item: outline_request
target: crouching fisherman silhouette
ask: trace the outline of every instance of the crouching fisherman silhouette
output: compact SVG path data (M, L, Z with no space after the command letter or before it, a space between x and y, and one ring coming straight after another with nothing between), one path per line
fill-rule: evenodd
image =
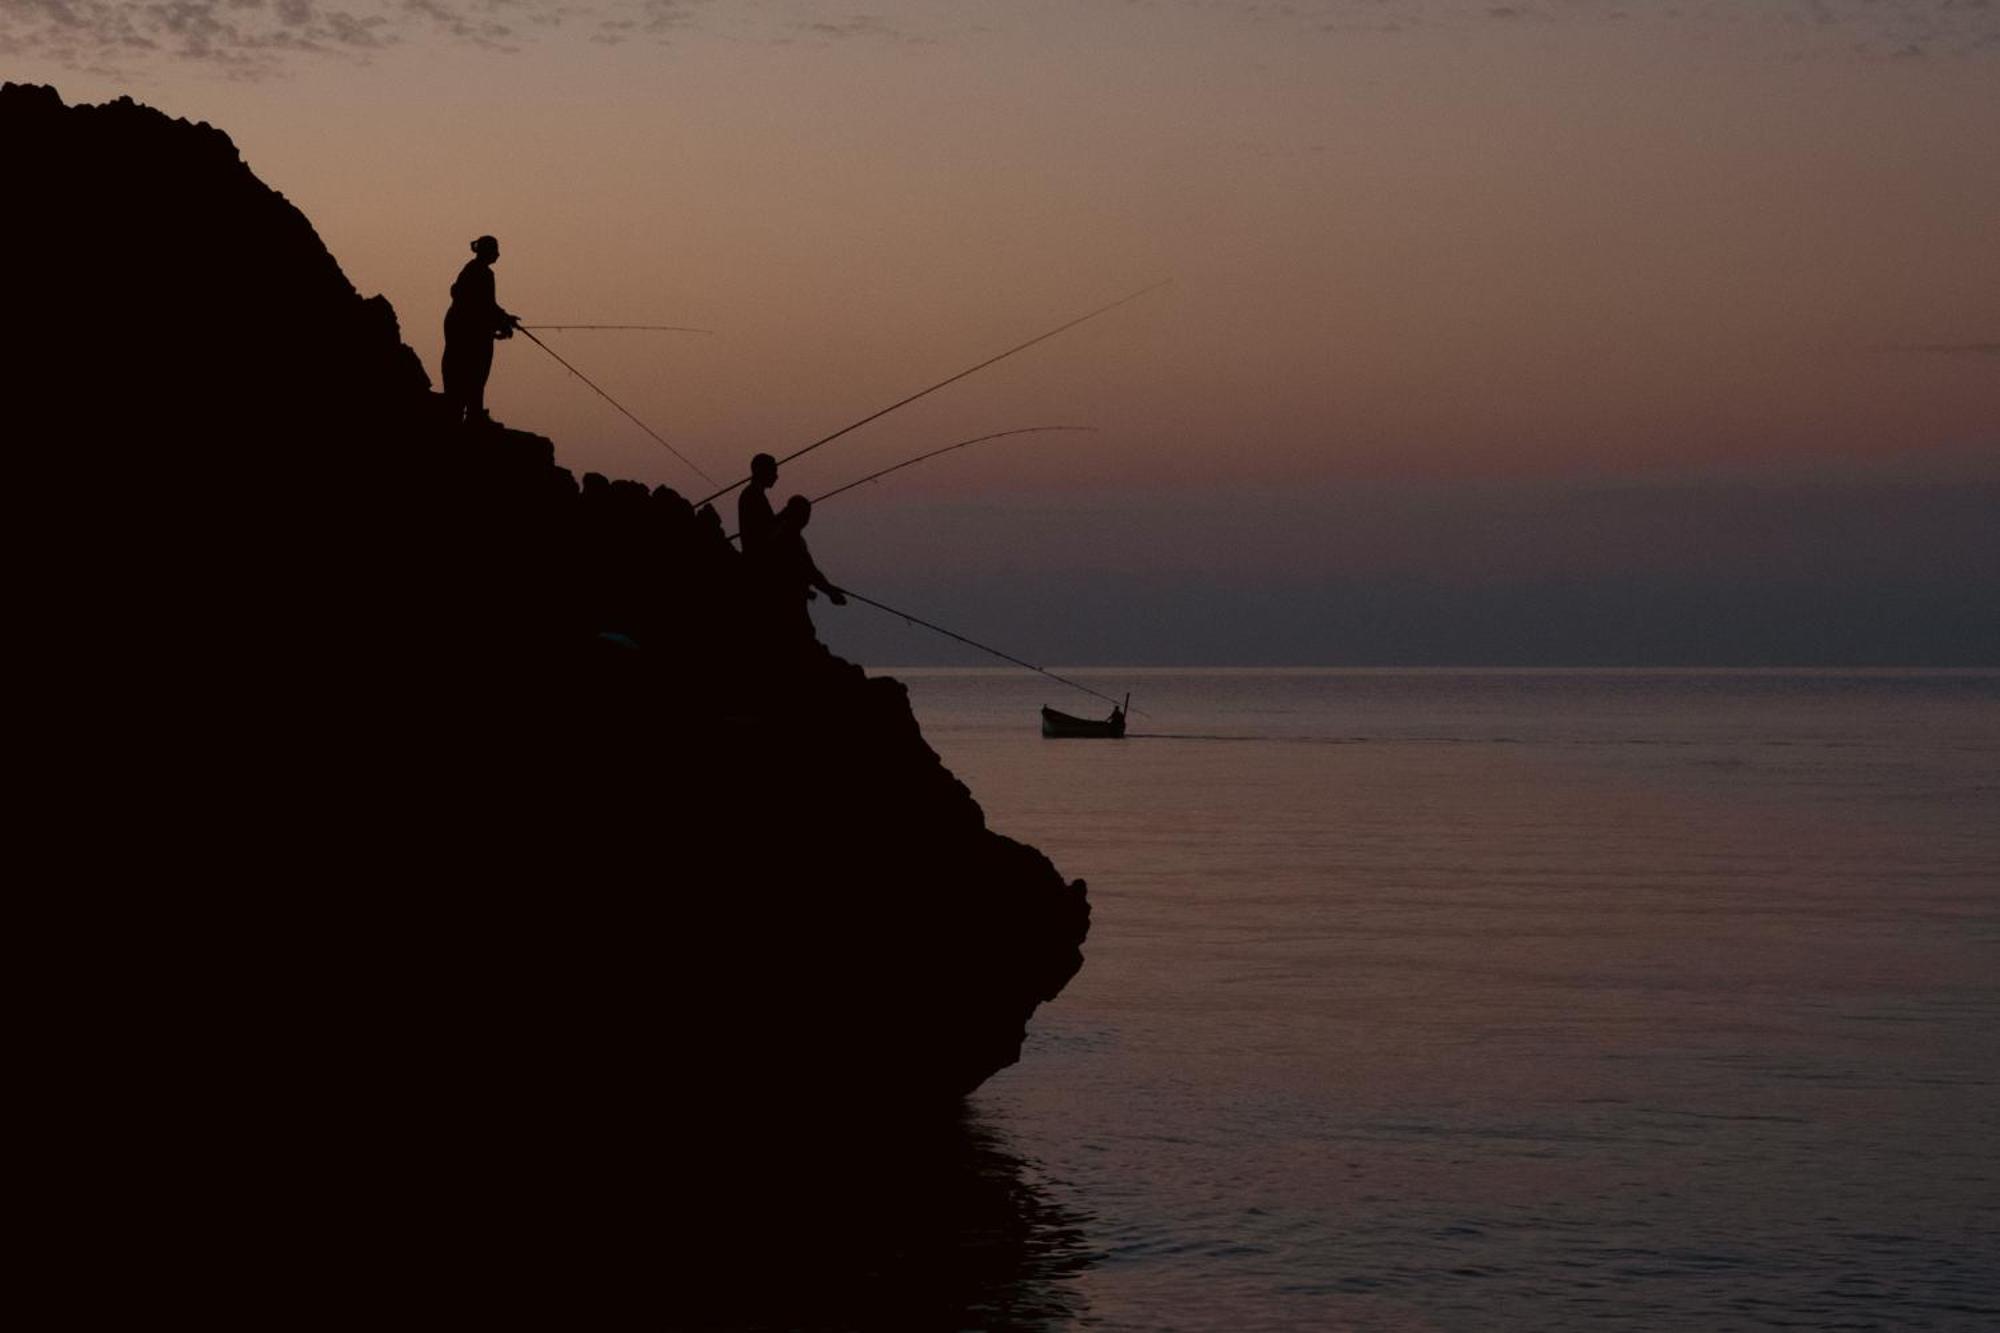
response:
M805 603L815 599L818 592L825 592L833 605L844 606L847 600L841 590L830 583L814 562L802 533L811 516L811 500L797 495L790 498L771 526L764 562L777 603L774 610L788 634L801 634L809 642L816 637Z
M511 338L518 320L497 304L492 266L500 256L497 240L488 234L471 243L474 258L465 264L451 289L452 301L444 320L445 344L442 363L444 391L452 424L479 425L492 424L484 404L484 393L494 357L494 340Z

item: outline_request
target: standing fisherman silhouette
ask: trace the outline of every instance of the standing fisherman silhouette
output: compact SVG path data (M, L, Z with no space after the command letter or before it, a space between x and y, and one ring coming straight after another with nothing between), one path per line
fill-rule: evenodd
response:
M494 354L494 340L511 338L518 319L497 305L492 267L500 255L496 238L486 234L471 243L474 258L465 264L451 289L452 301L444 320L445 344L442 363L444 391L453 425L491 425L491 419L484 406L484 393Z
M744 554L751 557L761 555L761 549L771 537L776 521L768 495L769 488L778 480L778 465L774 457L767 453L758 453L751 459L749 483L738 496L738 530Z

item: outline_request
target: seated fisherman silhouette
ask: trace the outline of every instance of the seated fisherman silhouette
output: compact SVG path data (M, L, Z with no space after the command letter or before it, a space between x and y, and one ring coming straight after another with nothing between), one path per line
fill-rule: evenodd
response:
M487 234L470 243L475 258L466 263L451 288L452 301L444 320L445 344L442 362L442 377L451 420L454 425L491 425L484 403L484 393L494 357L494 340L511 338L518 320L498 305L492 268L499 256L498 240Z
M751 461L751 478L738 497L738 531L743 552L748 556L759 555L771 537L776 521L768 495L769 488L779 479L777 460L767 453L757 453Z
M816 598L816 590L825 592L834 606L845 606L846 596L830 583L814 562L802 532L810 521L811 500L795 495L789 499L773 524L768 549L768 565L776 594L787 609L779 613L797 629L802 628L806 637L813 638L813 626L804 604Z

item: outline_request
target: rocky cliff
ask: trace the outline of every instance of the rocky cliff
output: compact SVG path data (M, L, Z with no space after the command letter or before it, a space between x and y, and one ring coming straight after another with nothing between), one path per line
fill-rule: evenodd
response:
M340 1114L346 1144L579 1141L581 1124L611 1156L668 1121L835 1105L870 1114L953 1101L1017 1058L1026 1020L1077 971L1088 915L1082 881L1065 882L1042 854L987 828L978 805L923 741L899 682L868 676L809 641L775 637L720 529L672 491L566 472L539 436L451 431L387 301L356 294L301 213L252 175L225 134L131 103L66 107L52 89L8 84L0 98L10 197L0 214L10 348L4 416L16 461L17 619L35 650L15 718L37 821L65 853L56 883L88 920L66 943L78 981L65 1017L89 1035L93 1117L143 1098L152 1125L223 1121L277 1139L293 1113Z

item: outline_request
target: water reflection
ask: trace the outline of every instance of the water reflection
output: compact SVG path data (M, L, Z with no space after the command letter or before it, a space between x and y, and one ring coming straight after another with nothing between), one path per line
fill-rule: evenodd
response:
M1054 1198L1032 1165L1012 1149L1003 1133L970 1110L925 1125L834 1134L739 1168L712 1161L695 1168L680 1216L688 1226L674 1246L690 1304L679 1313L678 1326L721 1329L1039 1329L1066 1326L1085 1312L1076 1277L1093 1261L1083 1236L1084 1215Z

